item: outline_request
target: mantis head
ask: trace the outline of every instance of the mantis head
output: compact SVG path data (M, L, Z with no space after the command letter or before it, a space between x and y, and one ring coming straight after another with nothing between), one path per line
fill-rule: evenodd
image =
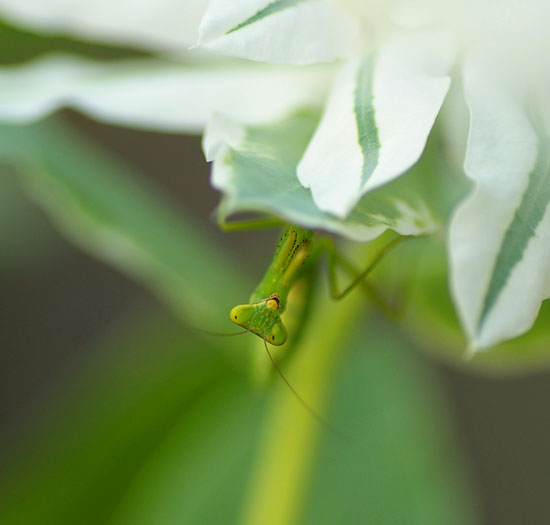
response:
M280 317L280 300L278 294L272 294L271 296L257 303L238 305L231 309L230 314L230 319L236 324L257 335L266 341L276 346L284 344L287 338L287 334L286 329Z

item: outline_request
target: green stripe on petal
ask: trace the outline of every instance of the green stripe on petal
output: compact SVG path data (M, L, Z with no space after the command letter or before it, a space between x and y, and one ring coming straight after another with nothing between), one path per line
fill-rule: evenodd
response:
M382 44L373 57L351 62L344 67L335 82L322 119L298 166L297 172L300 182L311 191L318 208L345 219L365 194L390 182L406 172L420 157L450 84L450 79L447 75L453 56L453 42L440 34L415 34L394 37Z
M367 57L363 61L359 68L354 100L354 108L357 127L358 139L363 155L363 162L361 182L364 183L370 178L378 162L378 154L380 146L375 118L375 114L373 88L373 57Z
M355 56L363 49L363 35L360 22L347 11L331 0L256 0L252 2L248 0L210 0L200 24L197 45L219 53L258 61L281 64L310 64Z
M451 270L451 286L454 300L472 350L487 348L525 333L534 323L544 299L550 297L550 181L550 146L547 129L542 126L535 127L529 118L523 103L526 93L519 92L514 70L508 62L500 61L491 47L479 47L472 51L465 64L465 92L471 116L465 170L474 183L473 191L456 210L449 229L449 254ZM537 118L547 122L541 114L542 108L537 108ZM532 89L530 83L520 89Z
M298 4L308 0L276 0L265 7L243 22L240 23L226 32L226 34L230 34L254 23L264 18L283 10L294 6Z
M511 273L522 258L529 242L536 234L537 227L542 220L550 201L550 157L549 146L547 142L539 145L539 152L536 165L529 176L529 182L519 207L516 211L512 222L506 232L492 271L488 289L484 299L483 306L478 327L478 333L481 333L486 319L502 290L506 285Z

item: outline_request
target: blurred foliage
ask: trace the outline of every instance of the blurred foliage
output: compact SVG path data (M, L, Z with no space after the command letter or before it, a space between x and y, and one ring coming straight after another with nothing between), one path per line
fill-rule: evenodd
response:
M130 48L108 46L92 42L88 42L60 35L44 34L29 31L0 20L0 63L8 65L30 60L49 53L64 53L77 54L82 56L99 60L112 60L145 56L150 55L145 52Z
M102 523L108 518L149 456L154 455L163 442L184 420L187 434L183 449L175 457L180 465L185 465L190 477L177 493L183 508L190 508L200 496L193 488L202 468L204 473L221 474L241 459L246 449L236 447L229 428L235 424L239 428L258 411L258 403L247 397L246 411L242 409L247 383L230 373L218 354L206 343L186 335L175 322L157 314L140 314L115 332L95 350L58 396L54 408L29 436L26 446L20 448L19 459L13 459L2 477L3 506L0 512L0 523ZM230 416L225 434L215 433L215 427ZM217 451L220 460L227 462L224 469L210 453ZM231 411L220 410L220 403L231 405ZM205 438L209 434L213 441L209 446Z
M156 311L136 312L111 327L46 403L47 410L34 421L10 452L2 457L0 477L0 522L12 524L138 523L297 523L374 522L382 524L477 524L476 504L461 449L456 443L437 382L389 326L366 316L360 294L335 305L321 289L303 337L292 346L282 365L298 391L351 440L341 440L316 423L273 373L262 348L252 336L219 340L191 333L167 314ZM71 242L144 284L187 325L225 331L228 308L252 289L254 282L171 200L72 128L63 118L56 116L35 125L0 125L0 161L17 174L27 195L46 212L54 224ZM5 24L0 25L1 61L7 65L51 52L69 52L99 59L117 59L143 55L135 50L103 46L54 35L39 35ZM32 217L12 187L12 178L3 170L3 223L31 224ZM242 373L241 362L253 352L271 374L261 386ZM13 236L3 235L3 246L13 245ZM24 234L16 241L31 243ZM37 257L36 245L28 256ZM22 249L18 261L27 257Z
M199 326L212 326L225 316L239 290L250 288L252 283L242 277L236 266L225 258L221 249L205 242L197 228L168 202L146 183L129 174L127 169L81 138L76 130L67 128L56 117L35 125L0 125L0 157L16 167L30 196L50 214L53 220L73 242L142 281L171 305L177 314Z
M314 523L355 522L439 524L477 523L477 511L460 448L455 442L436 381L408 350L406 341L395 337L388 325L370 322L362 307L365 299L357 292L338 304L329 300L325 290L320 290L304 335L284 362L285 372L300 393L337 428L351 437L349 441L339 439L318 424L302 407L277 376L261 390L238 371L238 361L250 351L264 352L257 339L248 336L218 340L189 333L167 315L146 311L111 329L47 405L51 407L5 459L0 476L0 522L13 524L114 523ZM180 212L175 212L167 199L56 117L34 126L1 126L0 156L15 167L27 192L71 241L151 288L182 319L199 327L225 326L227 305L252 287L241 271Z
M38 123L25 125L0 124L0 269L11 273L24 266L52 264L52 254L63 248L43 222L42 211L67 240L151 290L164 307L129 312L112 323L44 401L34 419L0 459L0 523L8 525L229 523L298 524L371 523L378 525L464 525L480 523L476 493L467 458L457 440L443 391L416 349L472 370L515 372L548 365L547 325L550 308L546 300L533 331L466 362L464 338L449 294L445 246L442 234L401 245L372 275L372 281L393 303L404 302L402 316L392 324L366 308L368 301L357 291L340 303L331 302L320 278L306 318L296 305L290 325L302 325L302 333L274 353L292 385L335 428L350 438L340 439L314 420L275 374L260 340L249 335L216 340L200 330L229 331L228 310L252 291L256 279L208 237L175 198L159 193L158 188L102 149L59 114ZM318 114L302 113L290 117L278 127L250 127L243 148L230 150L225 166L233 191L220 208L220 214L255 209L283 214L291 196L302 213L311 205L310 195L294 179L295 166L314 128ZM465 178L450 171L442 154L437 125L422 160L403 178L363 198L350 228L370 226L372 208L395 225L404 202L427 212L443 225L468 187ZM33 32L0 21L0 63L8 66L55 52L109 61L153 55L137 49L110 46L60 35ZM340 248L360 261L371 251L342 241ZM273 183L275 170L288 174L287 186ZM335 225L334 217L319 213L317 226ZM292 132L299 140L287 141Z
M36 266L38 260L42 268L48 267L55 259L57 255L63 251L65 247L48 225L44 221L41 211L29 201L21 191L19 182L12 169L4 169L0 175L0 224L6 225L17 224L17 228L7 226L0 228L0 270L7 272L15 272L24 268L31 269Z
M447 252L444 240L440 237L433 237L429 239L418 240L419 246L402 246L403 257L409 261L416 261L411 267L412 276L409 280L408 287L409 293L401 325L417 348L428 351L435 359L442 359L474 371L515 374L538 370L549 366L548 326L550 321L550 302L545 300L532 329L522 336L495 346L472 357L467 356L465 349L467 343L457 317L448 286L449 279L446 261ZM400 266L389 260L388 266L394 265L393 271L386 267L387 272L394 275L402 270Z
M389 524L476 523L471 494L466 490L463 460L451 435L438 388L429 371L403 349L399 340L387 340L387 332L371 326L368 342L362 337L352 339L343 362L327 375L333 377L327 416L350 435L349 443L320 428L280 383L264 400L209 343L185 333L175 322L158 313L144 312L128 320L100 343L57 394L53 407L31 431L0 474L1 509L0 522L13 524L114 523L225 523L248 522L281 523L276 517L285 515L300 523L371 522ZM271 478L264 465L278 463L277 474L282 474L280 461L289 469L290 477ZM250 510L268 487L264 495L271 507ZM299 430L308 429L305 440ZM276 457L265 457L275 449Z

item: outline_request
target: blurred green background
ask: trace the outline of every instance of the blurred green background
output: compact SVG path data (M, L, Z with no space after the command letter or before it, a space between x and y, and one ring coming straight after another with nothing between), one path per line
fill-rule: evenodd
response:
M261 435L275 382L265 394L253 388L238 362L239 342L199 335L182 324L143 287L71 246L58 234L45 214L30 203L12 169L5 168L2 177L2 403L2 523L101 523L107 520L135 523L234 523L242 519L255 496L258 464L269 461ZM550 394L548 374L508 377L485 376L437 362L405 343L383 319L376 317L351 339L349 360L337 371L334 422L354 437L350 445L317 428L316 459L298 485L285 478L269 496L276 507L284 489L300 492L297 521L316 523L465 523L475 519L467 505L479 502L485 523L544 523L549 507L547 496L549 415L546 407ZM191 216L198 233L244 267L244 273L261 276L277 237L276 231L221 234L209 216L218 198L208 185L208 172L196 138L145 133L96 124L66 111L60 119L86 137L119 156L182 215ZM280 435L270 437L283 446L294 438L291 420L277 429ZM287 390L277 393L302 410ZM178 248L184 253L201 248L184 244ZM239 291L236 302L249 293ZM301 379L293 377L299 390Z
M221 339L202 334L199 328L230 332L227 308L246 299L271 258L278 231L221 234L211 216L219 197L210 187L199 138L143 132L95 123L66 109L41 123L25 126L0 125L0 214L1 344L0 524L142 523L257 523L490 524L547 523L550 507L548 497L550 376L545 370L527 374L488 373L457 360L438 359L402 329L366 307L359 293L340 304L321 299L302 340L281 363L294 387L351 440L338 439L313 421L270 368L262 347L251 337ZM4 26L3 63L23 60L55 48L111 57L138 52L107 49L61 38L32 35Z

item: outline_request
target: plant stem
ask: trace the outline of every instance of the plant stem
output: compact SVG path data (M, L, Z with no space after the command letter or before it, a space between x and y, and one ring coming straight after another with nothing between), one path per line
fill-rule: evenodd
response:
M252 477L242 522L246 524L279 525L296 522L308 481L318 440L322 432L328 432L304 408L282 382L275 389L272 405L259 449L258 462ZM308 404L322 414L329 400L333 376L340 358L345 354L347 338L359 316L364 313L364 296L355 291L338 303L328 299L328 292L320 294L327 299L319 300L304 337L289 365L284 371L285 375ZM343 440L341 446L349 446ZM346 429L337 429L345 433Z

